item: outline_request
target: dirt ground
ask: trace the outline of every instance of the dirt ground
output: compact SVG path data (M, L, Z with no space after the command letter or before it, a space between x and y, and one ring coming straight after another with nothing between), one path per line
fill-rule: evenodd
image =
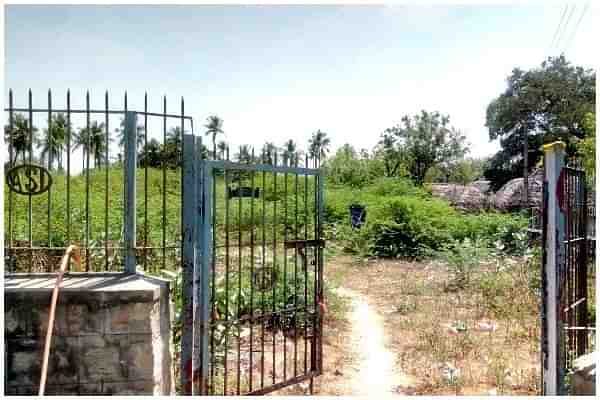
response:
M335 318L326 318L323 339L324 373L314 380L313 395L368 395L377 397L399 395L535 395L539 384L539 327L537 321L535 300L520 292L517 284L508 284L503 295L510 300L505 313L489 310L479 292L447 291L448 272L443 266L433 263L414 263L390 260L377 260L366 263L358 262L350 257L343 256L328 260L325 278L338 287L337 292L345 301L344 311ZM274 394L286 395L310 393L308 383L303 383L279 391Z

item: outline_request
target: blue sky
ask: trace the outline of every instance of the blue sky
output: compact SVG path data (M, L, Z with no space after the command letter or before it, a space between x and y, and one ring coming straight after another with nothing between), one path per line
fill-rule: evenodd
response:
M198 134L207 116L216 113L224 119L226 138L232 145L249 144L260 146L266 139L279 145L291 137L304 147L311 133L321 128L331 136L334 148L348 142L359 148L373 148L383 130L399 122L403 114L413 114L424 108L450 114L452 124L464 132L472 144L472 156L490 155L498 149L497 143L490 143L484 123L486 105L503 90L507 76L515 65L526 69L538 65L546 57L564 50L570 61L588 67L596 66L594 21L598 16L598 8L593 3L587 10L572 41L568 41L585 5L578 2L559 47L549 48L566 2L518 5L441 5L419 6L403 5L381 6L214 6L200 5L162 6L10 5L5 7L5 100L9 88L14 88L16 105L25 105L27 88L34 90L34 106L45 106L48 88L53 88L55 107L64 106L64 93L71 88L74 107L83 106L85 90L90 89L92 106L102 107L104 90L111 92L111 107L119 108L123 90L128 89L130 109L143 107L143 93L148 90L150 111L160 111L162 94L169 96L169 111L178 110L181 95L186 99L186 113L194 117ZM151 126L151 136L163 136L158 127Z

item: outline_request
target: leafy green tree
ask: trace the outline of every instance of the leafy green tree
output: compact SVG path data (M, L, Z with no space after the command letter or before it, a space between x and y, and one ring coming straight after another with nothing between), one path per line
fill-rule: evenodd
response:
M403 171L402 165L406 163L406 159L404 149L401 148L398 137L393 132L389 132L386 130L382 135L380 140L376 148L376 156L383 161L384 169L384 176L388 177L392 177L397 175L401 175L400 171Z
M223 120L216 115L212 115L207 118L207 123L203 126L207 129L204 134L212 138L213 149L216 149L216 139L218 135L223 133ZM216 158L216 154L213 154L214 158Z
M588 185L594 186L596 158L595 143L596 132L595 113L588 113L584 119L584 129L586 132L586 137L577 143L577 157L581 159L584 168L586 172L586 176L588 179Z
M331 143L330 139L325 132L318 130L313 134L309 142L308 156L314 160L314 165L316 168L318 163L325 159L330 147Z
M501 150L490 161L489 166L485 173L486 178L492 181L492 188L497 189L512 178L523 176L524 170L530 171L542 156L540 148L543 143L561 140L567 143L567 155L572 156L575 152L575 141L585 136L584 121L585 115L595 109L595 71L573 66L562 55L558 57L550 57L537 68L526 71L516 68L508 78L506 89L487 106L486 119L490 140L500 139Z
M30 139L29 120L22 114L16 113L14 117L12 129L9 125L5 125L5 140L7 147L12 139L13 152L11 161L11 165L14 165L18 159L20 154L22 162L26 162L28 153L32 142ZM37 136L38 130L34 125L31 130L31 134L34 144L37 140Z
M169 168L176 168L181 165L182 155L182 132L180 127L175 127L170 129L167 133L166 137L166 141L163 147L163 155L165 163Z
M158 168L162 166L163 148L156 138L152 138L140 153L139 161L140 167L147 167Z
M90 125L89 129L86 127L82 128L75 134L73 150L74 151L81 147L83 155L82 160L83 169L85 169L86 163L86 157L89 156L94 162L94 167L98 167L104 164L106 152L106 134L104 126L104 123L98 123L97 121L93 121Z
M335 155L326 161L323 166L326 170L329 181L335 184L341 185L345 185L353 187L360 187L367 183L369 179L367 167L368 159L361 158L353 147L349 144L345 144L336 151Z
M59 170L63 170L62 158L67 134L68 128L67 121L64 114L60 113L53 116L48 129L46 129L42 137L38 139L38 145L41 149L41 157L44 159L49 159L50 168L52 169L55 161Z
M422 185L427 172L433 165L447 166L464 156L468 150L465 137L457 130L449 125L449 116L442 115L438 112L431 113L424 110L419 114L412 117L407 115L402 118L400 125L386 129L382 136L382 140L394 155L400 160L398 163L404 162L414 182L418 185Z

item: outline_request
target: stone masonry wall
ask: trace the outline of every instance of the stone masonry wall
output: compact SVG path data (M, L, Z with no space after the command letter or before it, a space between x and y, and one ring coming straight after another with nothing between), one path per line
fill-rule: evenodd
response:
M60 293L50 354L46 394L105 394L159 394L168 395L173 393L170 346L170 322L168 298L168 283L139 276L109 275L91 285L82 273L79 278L66 277ZM40 377L44 342L47 329L51 290L56 275L50 275L45 283L36 278L7 278L5 289L5 395L37 394Z

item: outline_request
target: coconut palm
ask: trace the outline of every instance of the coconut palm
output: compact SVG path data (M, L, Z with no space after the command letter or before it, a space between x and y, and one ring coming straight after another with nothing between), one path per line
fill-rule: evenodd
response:
M270 142L265 142L261 151L263 159L263 163L271 165L275 164L274 163L274 158L278 150L274 143Z
M68 127L67 121L63 113L59 113L52 118L49 128L45 130L44 134L38 141L38 145L41 149L41 158L49 160L50 169L52 169L55 159L59 170L63 170L62 159Z
M224 133L223 129L223 120L216 115L212 115L207 118L207 124L204 125L205 128L207 128L205 135L211 135L212 139L213 149L216 149L216 139L217 135ZM216 158L216 154L213 154L213 157Z
M119 147L124 149L125 145L125 120L123 117L120 122L119 127L115 129L115 134L116 132L119 142ZM137 137L136 142L138 148L143 148L145 141L145 129L143 125L138 125L136 128L137 133Z
M252 161L251 147L247 144L245 144L240 146L239 151L235 156L238 162L243 163L251 163Z
M95 167L101 166L105 160L106 144L106 135L104 123L98 123L97 121L93 121L88 128L81 128L75 136L75 143L73 148L73 152L79 148L82 148L83 160L83 168L85 169L86 156L93 158Z
M282 156L284 165L288 166L292 166L299 162L299 153L297 149L297 144L291 139L284 143L283 147Z
M36 127L32 127L31 133L29 129L29 121L21 114L15 114L12 129L9 125L5 126L5 141L7 145L12 144L13 149L12 156L10 161L11 165L14 165L18 159L19 155L21 155L22 162L26 162L26 155L30 148L32 143L30 139L30 133L34 143L36 141L38 129Z
M224 159L228 146L227 142L223 141L221 141L217 144L217 148L219 156L220 159Z
M320 164L320 160L325 158L329 150L330 144L330 140L326 135L328 134L318 129L317 132L313 133L312 137L309 141L309 156L314 159L315 167L317 166L317 159Z

